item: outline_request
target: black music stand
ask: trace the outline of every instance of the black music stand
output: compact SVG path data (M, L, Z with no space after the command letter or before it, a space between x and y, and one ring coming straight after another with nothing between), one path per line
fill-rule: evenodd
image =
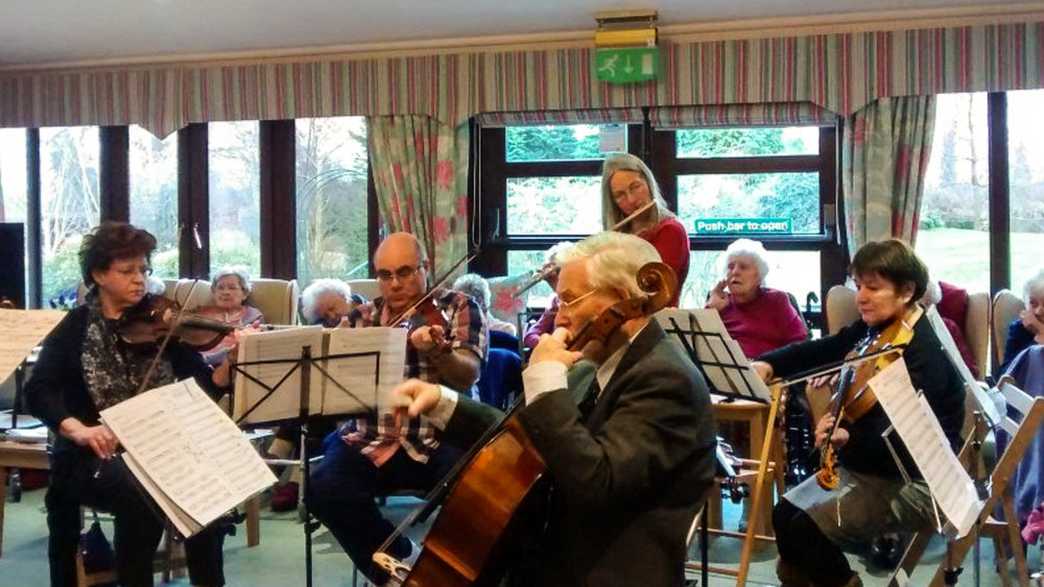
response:
M250 424L270 423L275 421L300 425L300 463L289 461L280 464L300 464L302 471L301 495L304 506L305 566L307 587L312 587L312 534L319 526L318 522L312 520L308 507L307 492L310 473L310 459L307 447L309 419L316 415L309 412L311 388L311 367L315 368L325 380L362 405L371 405L361 400L342 385L318 363L322 361L371 356L375 358L373 406L377 403L377 393L380 383L381 351L370 351L354 353L343 353L313 357L310 345L303 345L300 358L263 360L238 363L234 367L235 371L266 391L264 395L245 410L236 421L236 425L241 425L247 417L278 391L294 372L300 369L299 409L297 418L276 420L265 422L250 422ZM269 385L243 369L243 367L275 364L291 365L290 369L273 385Z

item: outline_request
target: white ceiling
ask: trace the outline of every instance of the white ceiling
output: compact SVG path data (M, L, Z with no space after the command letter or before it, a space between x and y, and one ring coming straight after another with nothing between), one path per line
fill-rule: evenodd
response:
M593 30L595 12L623 8L656 8L662 25L756 18L969 5L1007 4L1010 0L521 0L47 0L0 0L0 66L102 59L114 59L253 50L344 45L385 41L423 40L541 32Z

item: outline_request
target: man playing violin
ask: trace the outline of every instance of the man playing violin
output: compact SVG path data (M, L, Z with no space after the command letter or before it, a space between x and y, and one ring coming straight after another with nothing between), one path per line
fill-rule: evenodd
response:
M125 223L105 222L84 237L78 256L84 281L90 288L85 304L69 312L46 340L25 390L29 411L44 422L57 436L51 456L51 482L46 497L51 585L76 586L75 556L81 527L81 505L109 511L114 515L116 568L120 585L135 586L153 585L153 558L165 525L156 508L135 483L122 459L113 457L119 445L115 435L99 419L99 411L134 396L143 384L146 390L192 377L214 397L228 384L228 362L212 370L196 351L172 340L149 373L159 345L144 348L128 345L119 335L122 320L140 304L146 304L146 281L150 272L149 261L157 240L148 232ZM222 527L214 525L185 541L189 573L193 585L223 586Z
M929 489L899 438L893 434L891 440L913 481L905 482L882 436L890 422L880 405L874 405L854 422L844 418L835 429L832 413L825 414L816 427L816 445L822 449L828 440L837 450L839 486L833 490L821 487L815 475L786 493L773 510L773 521L780 558L776 570L784 586L821 586L862 585L860 578L851 569L842 551L863 548L876 537L886 532L917 531L935 524ZM961 380L917 302L925 292L929 272L908 246L897 240L868 243L857 252L849 269L857 287L856 301L861 318L832 336L792 345L762 355L753 365L765 381L775 377L783 378L822 364L844 359L847 354L887 332L904 332L909 344L902 353L914 388L922 391L954 450L958 450L964 414L964 393ZM839 390L863 385L851 372L841 371Z
M511 575L517 585L681 585L687 532L714 475L715 429L706 385L693 363L648 315L627 320L601 344L589 344L584 353L569 349L569 342L585 325L622 300L646 296L635 281L639 267L661 259L651 244L634 235L606 232L589 237L564 254L557 290L560 301L555 333L542 336L523 375L526 405L519 413L520 422L543 459L552 485L546 529L532 549L514 556ZM394 390L410 415L426 414L433 425L445 431L445 438L465 445L471 443L501 415L495 410L443 386L411 379Z
M312 473L306 498L313 514L326 525L360 570L378 584L388 578L371 564L372 555L391 534L394 527L381 516L374 497L405 489L427 491L449 471L461 453L459 448L440 443L428 418L397 419L394 413L381 413L369 418L352 420L327 438L324 459ZM475 387L488 347L488 330L479 307L470 297L451 291L435 292L417 306L426 293L428 262L420 242L410 233L393 233L381 242L373 259L381 296L355 309L348 318L351 327L404 325L410 329L404 376L446 386L466 395L476 394ZM402 535L390 546L390 555L407 560L416 547Z

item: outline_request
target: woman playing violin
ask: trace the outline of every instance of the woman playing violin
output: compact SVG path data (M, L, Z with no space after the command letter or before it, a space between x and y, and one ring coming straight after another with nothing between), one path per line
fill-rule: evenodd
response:
M705 492L713 482L715 433L706 384L693 364L648 315L627 319L599 345L588 345L585 356L567 345L584 326L622 300L646 296L635 280L639 267L661 259L652 245L635 236L606 231L588 238L563 255L557 291L560 301L555 333L542 336L523 375L526 405L517 416L543 461L552 487L545 532L530 549L511 553L511 576L520 585L668 586L682 584L686 533ZM411 415L426 414L448 441L469 445L498 417L498 411L441 386L410 379L394 391Z
M244 267L225 267L215 272L211 284L212 304L198 309L195 313L202 317L217 321L237 328L260 325L264 318L260 310L250 304L251 284L249 275ZM228 355L229 350L237 345L237 337L233 332L223 338L212 348L202 352L205 362L210 365L220 365Z
M786 493L774 509L773 521L780 557L776 570L783 585L862 585L861 580L851 569L842 551L870 543L876 537L887 532L918 531L935 523L929 489L896 434L890 437L913 481L905 482L881 435L890 424L881 406L873 404L870 410L853 421L842 407L837 427L831 414L824 415L816 427L816 444L823 449L828 440L837 451L839 488L823 489L814 476ZM902 354L915 389L922 391L955 451L960 445L964 395L962 382L917 302L924 293L928 279L927 269L907 245L897 240L868 243L857 252L849 269L855 282L860 319L835 334L813 341L794 344L761 356L753 366L765 380L786 376L840 359L871 344L877 349L890 342L879 338L893 332L908 344ZM842 370L837 389L853 397L865 382Z
M149 261L157 242L150 233L125 223L105 222L85 236L78 255L83 279L90 288L85 304L71 311L47 338L25 391L30 412L44 422L56 435L51 461L51 483L46 497L51 583L57 586L76 585L75 553L78 546L82 505L113 512L115 523L115 552L119 584L136 586L153 585L152 559L164 529L164 521L136 486L122 459L113 458L119 443L110 430L99 422L99 411L136 395L158 350L132 347L119 338L120 319L146 300L146 279L150 272ZM213 370L205 364L197 352L171 340L144 387L149 389L191 376L215 395L228 381L228 364ZM222 530L215 525L185 541L192 584L213 586L224 585L222 565Z

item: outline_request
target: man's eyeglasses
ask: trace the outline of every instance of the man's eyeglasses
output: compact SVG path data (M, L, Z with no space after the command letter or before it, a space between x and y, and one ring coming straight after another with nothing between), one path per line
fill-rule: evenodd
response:
M411 278L420 270L421 266L402 266L394 271L384 270L377 270L377 279L382 282L388 283L397 278L400 281L404 281Z
M598 288L594 288L588 292L579 296L568 301L561 298L559 300L559 306L561 307L570 308L575 305L582 300L590 296L596 292Z

